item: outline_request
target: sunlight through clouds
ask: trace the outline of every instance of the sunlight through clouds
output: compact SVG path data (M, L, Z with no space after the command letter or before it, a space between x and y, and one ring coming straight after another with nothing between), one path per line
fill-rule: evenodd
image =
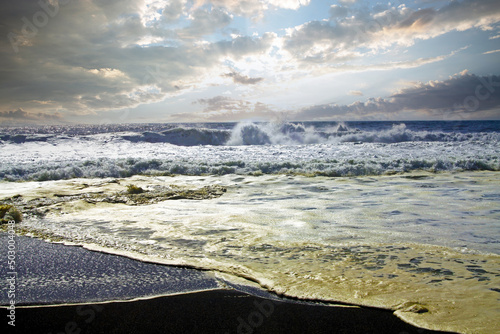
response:
M31 113L59 114L61 118L89 114L89 123L103 111L127 107L139 114L143 108L154 102L161 119L186 114L187 119L203 110L200 104L191 102L220 96L229 91L236 100L245 100L274 106L268 109L278 113L304 113L304 105L316 106L328 101L344 101L348 103L366 103L371 99L386 99L401 81L431 81L448 77L467 68L478 77L498 73L498 33L500 18L500 2L491 0L478 1L466 0L450 2L422 2L406 1L373 3L369 1L339 1L328 3L312 0L176 0L108 1L95 0L72 2L8 2L1 12L3 24L0 29L6 38L1 42L3 88L0 92L0 105L4 115L11 115L10 111L21 110ZM359 91L358 85L338 91L339 78L351 75L344 85L363 82L363 94L350 94ZM283 94L304 97L295 110ZM171 100L180 97L184 100L180 111L167 108ZM374 70L383 73L383 78L367 79ZM429 113L418 110L414 116L428 117ZM230 121L235 113L226 111Z

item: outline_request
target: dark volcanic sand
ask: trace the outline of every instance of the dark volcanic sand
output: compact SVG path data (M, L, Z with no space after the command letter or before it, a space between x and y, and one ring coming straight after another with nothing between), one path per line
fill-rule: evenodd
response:
M282 300L274 296L270 299L259 297L237 290L218 289L217 280L207 273L196 270L151 264L133 260L123 257L94 252L78 247L50 244L37 239L17 237L18 248L15 268L18 273L17 303L27 304L84 303L79 305L69 305L16 308L16 329L6 325L8 318L4 317L2 327L18 333L269 333L438 333L417 328L403 322L389 311L371 308L347 307L319 305ZM168 294L181 293L181 294L131 301L96 303L105 300L119 300ZM0 252L7 255L6 234L1 234L0 239ZM1 303L5 305L7 301L6 285L2 285ZM1 277L6 277L7 269L1 265L0 270ZM271 296L263 291L262 296Z

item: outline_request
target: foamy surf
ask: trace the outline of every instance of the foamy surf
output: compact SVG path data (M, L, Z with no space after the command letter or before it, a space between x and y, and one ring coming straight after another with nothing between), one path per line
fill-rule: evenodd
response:
M127 177L140 174L159 175L216 175L239 174L243 175L288 174L343 176L380 175L421 170L434 172L447 171L500 170L499 122L466 122L466 126L459 122L426 122L392 123L388 122L328 123L259 123L243 122L236 124L221 123L198 125L132 125L16 128L3 128L0 138L3 159L0 168L0 178L11 181L20 180L36 180L40 181L78 178Z
M401 318L420 327L470 333L476 332L493 333L498 327L498 303L500 252L495 236L499 235L498 187L499 180L496 172L455 173L424 173L377 177L337 178L272 175L258 177L232 175L218 176L136 177L124 179L74 179L66 181L28 182L17 188L15 183L1 183L3 198L19 195L28 203L33 199L47 197L46 205L34 208L43 214L27 218L19 227L29 234L83 245L88 248L156 263L184 265L223 272L258 282L262 287L282 295L311 300L337 301L391 309ZM146 190L157 185L199 188L210 185L226 186L227 190L221 197L204 200L169 200L153 204L135 205L108 202L90 203L76 194L91 193L112 194L126 190L131 183Z

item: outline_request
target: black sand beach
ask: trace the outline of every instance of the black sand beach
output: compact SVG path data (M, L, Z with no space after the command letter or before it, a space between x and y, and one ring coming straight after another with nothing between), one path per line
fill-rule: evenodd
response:
M284 300L265 292L257 296L243 291L221 288L216 279L208 273L190 269L149 264L122 257L88 251L81 247L66 246L59 244L50 244L37 239L17 237L18 248L17 265L18 275L17 294L19 298L16 310L16 328L7 325L5 318L2 327L8 327L9 332L24 333L399 333L439 333L414 327L400 320L389 311L371 308L349 307L307 303ZM6 292L4 286L1 301L4 306L7 301ZM5 235L1 235L1 248L6 248ZM6 269L2 267L2 276L6 277ZM114 274L117 280L109 279Z
M255 297L236 290L216 290L178 295L128 302L116 302L101 304L87 304L75 306L60 306L17 309L18 328L27 333L57 333L61 332L72 333L94 333L382 333L441 333L416 328L401 321L390 312L373 309L306 305L298 303L271 300Z

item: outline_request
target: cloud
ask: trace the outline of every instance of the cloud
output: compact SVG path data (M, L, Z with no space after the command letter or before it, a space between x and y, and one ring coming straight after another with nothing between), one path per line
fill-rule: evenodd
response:
M440 9L428 8L415 10L402 5L398 7L377 6L369 13L363 8L346 7L335 5L330 8L331 19L326 21L313 21L288 29L288 33L284 38L284 48L296 60L302 62L322 62L343 61L363 56L357 51L363 49L371 51L362 54L373 54L394 46L411 46L418 40L423 40L436 37L452 31L462 31L474 28L489 30L500 21L500 2L493 0L476 1L472 0L452 1Z
M225 111L223 112L234 111L244 111L248 109L251 103L247 101L234 99L229 97L221 96L217 96L212 98L206 99L199 99L194 103L205 105L204 113L213 112L218 112Z
M307 6L310 4L310 0L269 0L269 3L274 6L280 8L297 10L298 9L302 6Z
M310 73L319 74L326 72L354 72L377 71L384 71L398 69L408 69L420 67L425 65L443 61L468 48L466 47L453 51L448 54L431 57L412 59L401 61L395 61L367 64L367 65L343 63L337 64L335 62L324 64L319 60L313 64L319 67L308 67Z
M413 110L427 110L435 113L448 112L460 112L475 113L488 110L494 110L499 111L500 103L500 76L495 75L487 76L478 76L464 71L444 81L431 81L427 83L420 83L412 87L400 90L391 96L391 103L400 109L403 108Z
M350 92L349 90L349 95L358 96L363 96L364 94L360 91L355 90L351 90Z
M490 54L500 52L500 49L496 49L498 50L493 50L482 53L484 54L487 55L485 54Z
M46 14L49 22L29 34L25 33L33 23L33 15L44 10L35 1L8 2L0 13L0 34L6 36L12 32L16 38L0 40L0 52L2 59L0 66L0 109L9 110L19 108L36 111L56 110L63 115L80 115L125 108L132 108L142 104L158 102L182 92L206 85L228 67L223 63L227 57L234 60L265 52L270 48L277 35L269 33L258 36L243 36L208 42L196 38L224 27L232 20L231 15L224 7L200 8L191 9L187 27L173 30L160 24L162 18L161 13L166 14L168 20L175 20L185 9L186 1L157 1L154 10L146 10L146 2L133 0L111 1L95 0L90 1L72 1L58 8L58 13L52 17ZM235 75L233 81L245 84L257 83L261 79ZM160 42L144 46L143 40L158 40ZM27 26L21 18L25 18L31 23ZM13 45L17 46L18 52L13 49Z
M199 99L193 103L204 105L205 107L202 115L196 115L204 121L211 121L215 122L222 121L234 121L246 119L256 119L254 118L269 119L276 116L276 111L273 106L259 102L253 102L240 99L236 99L225 96L214 96L216 97L205 99Z
M245 1L237 0L198 0L197 3L198 6L209 3L213 6L221 7L225 8L236 15L251 17L257 20L262 18L265 11L270 7L288 9L297 9L303 6L308 6L311 0L243 0Z
M10 120L34 120L38 121L59 120L62 118L62 115L58 113L51 114L39 113L32 113L24 111L22 108L12 111L0 111L0 119L3 118Z
M248 36L239 36L231 40L221 41L211 44L206 48L219 55L220 56L226 55L236 59L254 54L260 54L264 53L270 49L276 37L276 33L265 33L262 37Z
M333 19L342 18L346 17L349 12L349 10L347 7L336 5L332 5L329 12L330 14L330 18Z
M311 106L290 115L295 119L314 119L318 120L343 119L393 119L409 117L413 119L431 118L435 119L464 118L500 118L500 76L496 75L488 76L479 76L462 71L462 73L455 75L444 81L432 81L425 83L416 83L411 87L399 90L387 98L370 98L364 102L360 101L347 105L328 104Z
M179 19L181 16L183 12L184 6L186 2L185 0L172 0L168 2L167 2L162 11L162 16L167 23L171 23Z
M253 78L246 76L240 74L236 72L232 72L230 73L224 74L225 77L229 77L232 78L234 83L237 83L247 85L252 85L262 81L265 78L259 77Z
M222 8L215 7L210 9L200 8L196 9L188 18L191 19L191 24L186 28L179 31L178 33L181 38L186 38L193 39L205 35L209 35L224 27L225 27L231 23L233 18L231 14Z
M351 5L357 2L359 0L338 0L338 2L344 5Z
M0 40L0 109L4 118L8 117L44 118L56 117L68 118L136 107L142 104L160 103L183 94L197 94L217 85L227 85L231 82L240 85L255 85L244 89L267 96L266 100L292 80L311 79L326 73L413 68L445 60L460 51L417 58L413 52L399 53L392 48L413 45L416 41L442 35L451 31L460 31L474 28L486 30L494 28L500 19L500 2L491 0L476 1L468 0L447 2L443 7L428 8L428 3L418 3L425 8L413 9L404 5L378 4L373 8L368 2L345 0L330 6L330 19L312 21L289 29L284 33L267 32L248 36L237 30L250 19L257 20L264 18L267 11L275 14L277 9L296 10L305 6L316 5L309 0L98 0L76 1L39 0L33 1L6 1L0 12L0 35L7 37ZM233 114L239 118L250 112L259 115L272 112L275 107L257 102L241 99L204 101L205 110L201 117L216 117ZM379 105L393 106L398 97L367 100L356 106L359 113ZM316 109L319 114L327 113L331 104ZM207 93L210 97L231 88L223 87L215 94ZM283 25L294 20L280 20L276 25ZM486 33L494 37L499 33L492 30ZM388 53L399 56L388 59ZM488 103L480 100L482 108ZM284 16L284 11L273 17ZM249 31L255 27L247 25Z

